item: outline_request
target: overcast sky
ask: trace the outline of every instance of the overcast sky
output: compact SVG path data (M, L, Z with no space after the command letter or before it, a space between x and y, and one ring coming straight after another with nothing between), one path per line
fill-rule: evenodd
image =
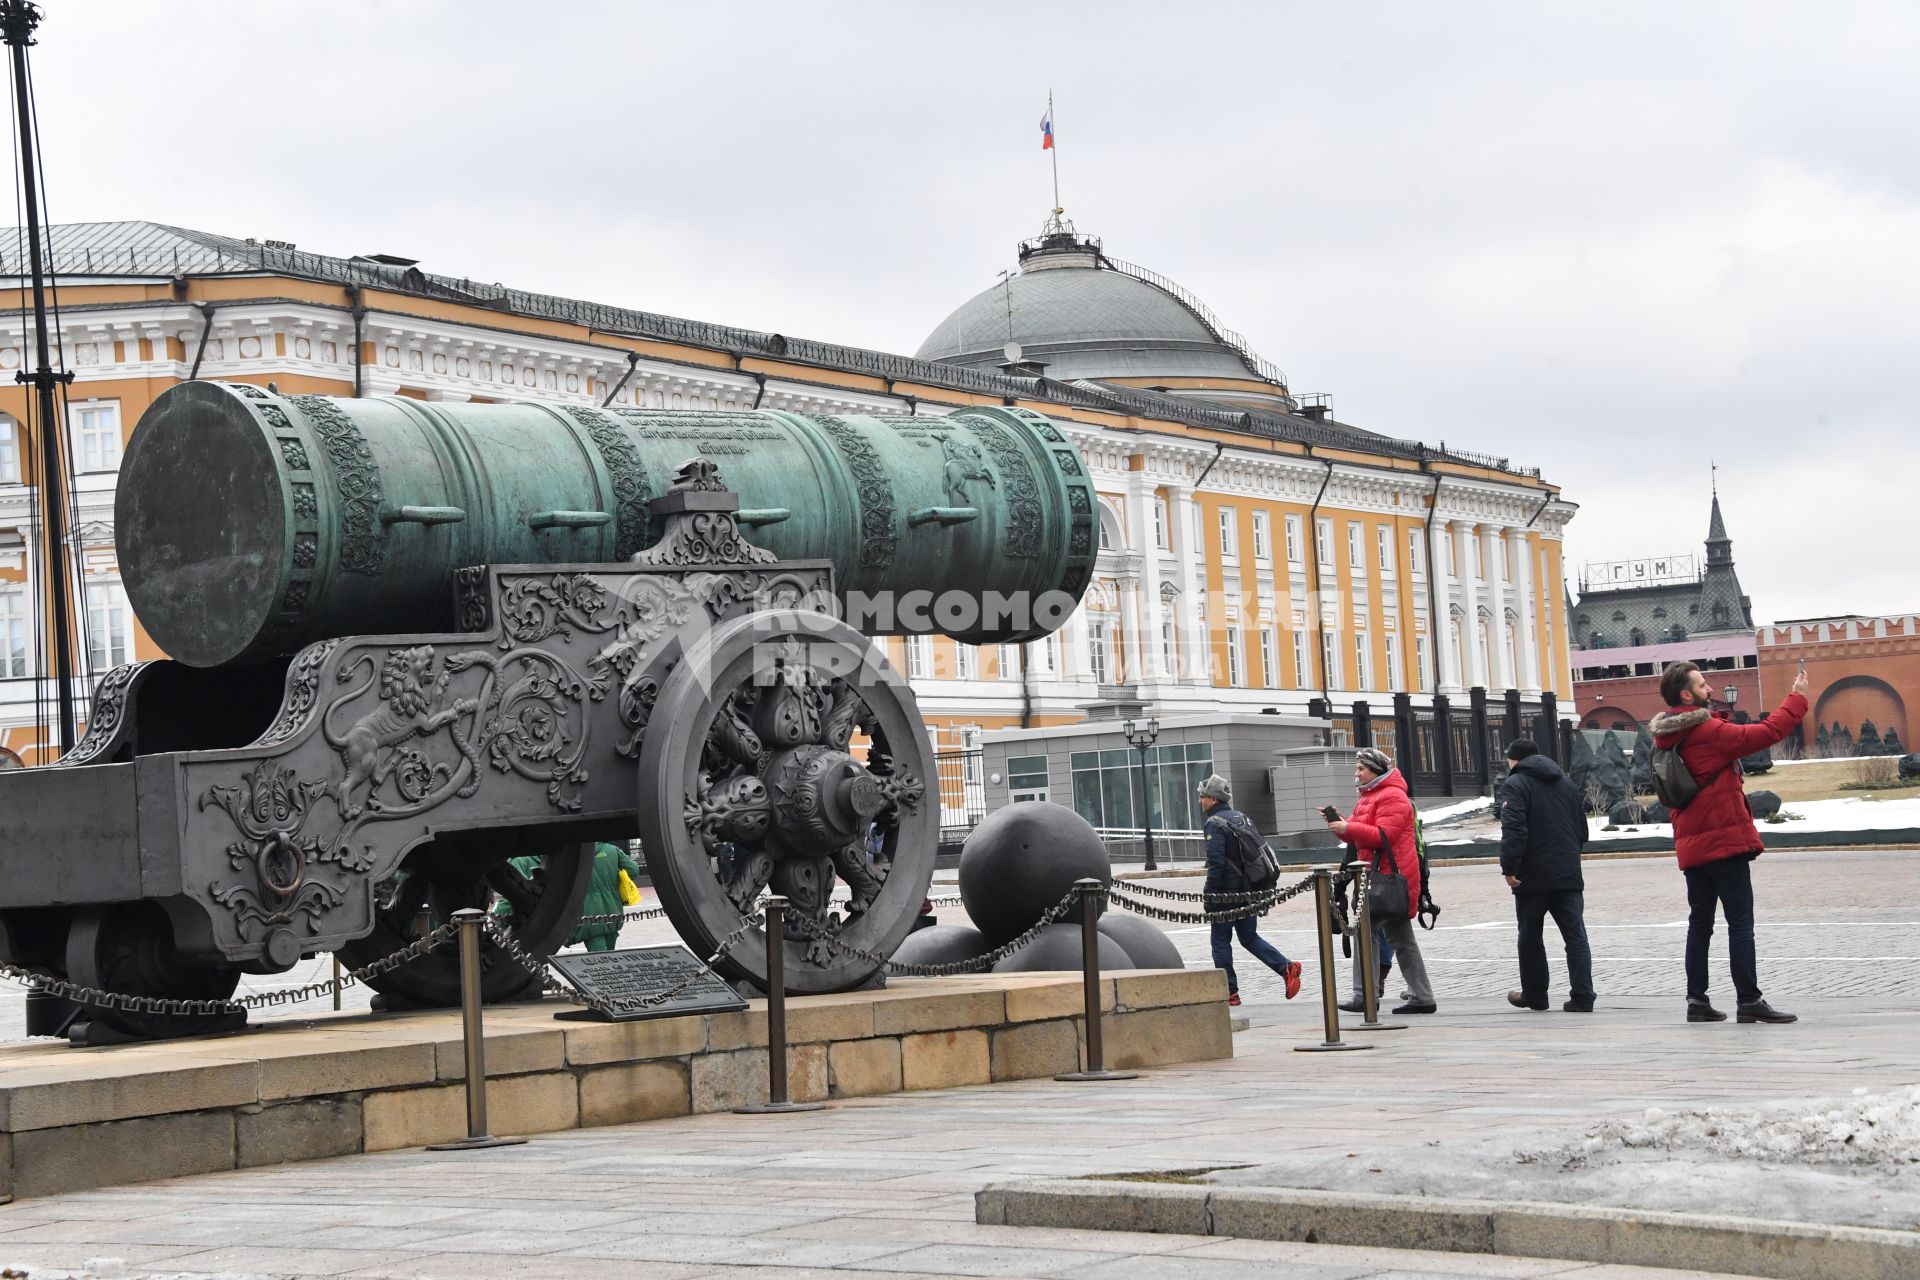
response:
M1571 562L1699 550L1707 526L1710 459L1756 619L1918 609L1915 437L1920 366L1920 6L1905 3L1315 4L709 4L428 2L243 3L49 0L35 67L54 221L145 219L327 252L416 256L427 270L910 354L945 313L991 282L1052 205L1037 123L1053 88L1064 204L1113 253L1182 282L1288 373L1295 392L1331 392L1336 416L1375 429L1537 463L1582 508L1569 533Z

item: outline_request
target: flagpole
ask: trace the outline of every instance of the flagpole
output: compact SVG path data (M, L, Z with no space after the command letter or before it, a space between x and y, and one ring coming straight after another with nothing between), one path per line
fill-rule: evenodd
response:
M1059 192L1057 127L1053 131L1053 144L1049 149L1052 160L1052 170L1055 201L1054 213L1057 218L1063 211ZM1053 96L1050 89L1049 98L1048 117L1050 124L1054 122L1054 111Z

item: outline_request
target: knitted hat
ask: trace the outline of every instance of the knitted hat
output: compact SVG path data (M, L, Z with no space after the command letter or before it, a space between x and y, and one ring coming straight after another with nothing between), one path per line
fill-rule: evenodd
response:
M1219 774L1211 774L1199 785L1198 792L1201 797L1212 799L1224 803L1231 803L1231 784Z
M1376 775L1384 775L1394 768L1391 757L1382 751L1372 747L1360 749L1357 754L1357 762Z

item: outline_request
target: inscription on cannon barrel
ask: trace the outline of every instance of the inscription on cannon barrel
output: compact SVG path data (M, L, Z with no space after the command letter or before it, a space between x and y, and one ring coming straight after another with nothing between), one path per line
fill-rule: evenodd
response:
M555 1015L566 1020L621 1021L745 1009L748 1003L682 945L663 945L635 949L553 955L551 964L569 984L587 998L615 1006L608 1010L589 1008ZM675 990L674 996L655 1004L637 1003ZM619 1002L635 1002L623 1008Z

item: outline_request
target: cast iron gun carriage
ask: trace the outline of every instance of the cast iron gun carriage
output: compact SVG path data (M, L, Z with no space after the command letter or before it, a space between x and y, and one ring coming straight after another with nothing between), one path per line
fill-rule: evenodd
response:
M889 955L910 930L932 876L941 795L913 692L865 634L938 631L972 643L1027 641L1057 627L1085 591L1094 555L1094 493L1073 445L1041 414L995 407L908 418L623 411L531 404L456 404L283 395L242 384L186 383L157 399L131 437L115 506L121 573L140 623L172 659L119 666L101 680L83 740L54 766L0 773L0 831L10 851L0 889L0 959L95 990L175 1000L225 1001L244 973L274 973L329 951L354 968L390 955L456 909L504 901L512 935L536 956L556 951L579 920L596 841L640 837L662 905L690 948L706 956L770 886L806 918L784 967L789 990L842 991L873 976L851 950ZM154 1011L41 1000L31 1030L51 1033L70 1021L123 1036L185 1035L239 1024L232 1008ZM391 1002L436 1005L458 1000L457 964L440 949L367 979ZM538 986L505 952L488 952L485 997L509 1000ZM724 977L764 983L764 953L743 945L719 962ZM542 854L543 873L529 880L506 866L518 854Z

